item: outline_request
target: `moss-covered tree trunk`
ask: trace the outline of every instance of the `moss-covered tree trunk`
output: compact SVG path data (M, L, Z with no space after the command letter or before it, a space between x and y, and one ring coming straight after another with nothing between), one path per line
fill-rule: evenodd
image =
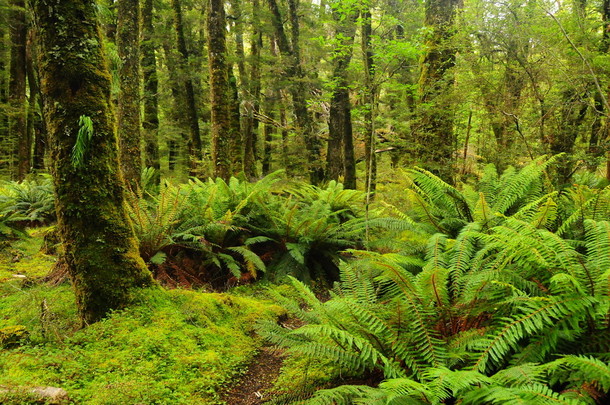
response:
M188 167L188 156L180 156L185 154L181 151L180 144L188 144L188 118L183 107L186 103L186 96L184 87L180 80L180 73L177 68L178 62L178 55L173 49L173 44L172 40L169 36L165 36L162 43L164 59L164 64L169 77L168 83L172 94L172 107L168 115L175 131L167 136L168 167L171 172L177 168L180 161L186 161Z
M246 87L244 93L245 111L246 115L244 119L243 131L243 145L244 149L243 156L243 163L245 175L252 180L257 176L256 164L257 160L257 142L259 126L259 121L257 117L260 111L261 87L261 50L263 43L263 39L260 20L260 4L258 0L252 0L252 28L250 40L250 66L249 75L246 80L242 80L242 86ZM235 5L240 1L234 1ZM244 50L240 54L245 55ZM243 48L243 39L241 42ZM244 73L244 77L248 73ZM239 51L239 44L237 48Z
M59 231L65 250L65 258L73 283L79 312L84 324L97 321L111 310L123 307L130 302L135 288L150 285L152 278L139 254L137 244L125 207L125 188L119 167L118 144L110 99L110 78L102 46L102 41L95 0L33 0L39 30L41 86L45 107L44 114L48 124ZM92 121L92 132L88 132L85 125L79 125L82 116ZM81 158L73 152L75 146L83 152Z
M377 163L375 150L376 142L376 133L374 123L374 113L377 107L376 102L375 73L374 54L372 46L372 17L368 3L366 4L361 13L361 48L363 56L364 66L364 88L363 92L364 110L364 134L365 156L365 189L369 194L369 198L374 198L376 187Z
M32 166L33 170L44 170L44 160L46 137L45 123L42 117L42 99L40 93L38 73L34 60L36 53L34 41L34 34L35 30L31 29L29 33L27 42L26 53L27 78L29 94L28 101L28 116L27 123L29 136L33 145Z
M452 41L455 29L454 24L455 17L458 7L462 4L462 0L426 0L425 13L425 25L428 30L426 45L426 51L421 60L421 70L419 84L421 108L416 140L422 165L448 182L453 183L455 168L453 154L455 146L455 135L453 127L453 111L451 99L451 91L453 87L454 79L451 68L455 65L456 49Z
M144 162L145 166L154 168L157 172L155 182L160 182L160 163L158 137L159 122L158 105L158 83L154 36L153 19L153 0L144 0L142 6L141 14L142 18L141 52L142 56L141 62L144 86L143 102L144 104L144 114L142 123L144 144Z
M291 29L291 39L289 43L284 26L283 19L276 0L266 0L272 15L271 21L275 31L278 46L282 59L285 78L289 81L289 91L292 97L293 107L297 130L302 137L306 146L307 171L312 184L318 184L324 176L320 152L321 147L320 141L315 133L315 126L310 112L307 106L307 89L304 78L304 73L301 65L299 12L298 1L294 0L288 0L289 12L289 18Z
M243 171L243 151L244 153L241 125L240 99L238 92L237 79L234 74L233 66L229 64L228 68L229 98L230 125L229 138L229 153L231 165L231 174L237 175L236 174Z
M177 48L180 54L179 63L181 70L181 76L185 90L186 98L186 106L184 106L188 119L190 134L188 143L189 165L189 169L190 175L197 176L197 164L202 158L202 148L198 114L196 105L194 85L191 77L192 73L189 70L189 53L186 44L181 0L172 0L171 3L174 14L174 27L176 34L177 44Z
M35 61L37 58L37 52L35 44L35 29L31 29L28 34L26 53L27 77L29 91L28 106L28 126L32 126L33 140L32 169L39 171L44 169L44 160L46 145L46 127L45 122L42 118L43 107L39 84L39 75Z
M10 35L11 47L9 93L9 130L10 136L15 143L16 149L13 155L16 160L13 168L14 172L13 177L18 180L23 180L29 171L31 154L31 140L27 131L26 110L26 50L27 30L24 0L10 0Z
M329 115L329 139L327 153L327 169L326 174L329 179L338 180L339 176L343 175L345 188L356 189L356 177L351 112L351 105L349 97L348 67L352 56L352 50L356 28L355 21L358 15L358 9L345 9L340 11L334 9L333 16L335 23L335 38L336 44L333 53L333 61L332 92Z
M211 119L212 143L212 159L214 167L214 175L223 179L228 180L231 175L232 159L230 155L232 143L231 138L236 134L232 134L231 119L231 110L229 105L230 95L228 72L228 67L226 59L226 20L223 0L210 0L207 20L208 36L208 53L210 76Z
M118 100L118 135L120 147L120 155L121 165L126 183L133 191L139 190L142 167L140 148L141 136L140 127L141 123L140 114L140 57L139 26L140 15L139 0L118 0L117 14L118 18L117 25L117 43L118 53L121 63L119 70L119 82L120 90Z

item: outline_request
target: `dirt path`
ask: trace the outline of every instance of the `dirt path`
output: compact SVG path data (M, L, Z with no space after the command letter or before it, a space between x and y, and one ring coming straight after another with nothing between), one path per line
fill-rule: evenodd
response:
M252 361L246 373L224 397L227 405L248 405L263 404L264 402L273 398L273 393L268 392L272 387L280 372L281 367L283 363L283 354L275 348L269 347L263 347Z

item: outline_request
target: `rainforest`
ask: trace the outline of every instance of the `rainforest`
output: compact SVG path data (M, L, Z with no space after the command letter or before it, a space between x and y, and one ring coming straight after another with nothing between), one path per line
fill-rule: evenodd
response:
M605 405L610 399L610 0L0 0L0 404L418 405Z

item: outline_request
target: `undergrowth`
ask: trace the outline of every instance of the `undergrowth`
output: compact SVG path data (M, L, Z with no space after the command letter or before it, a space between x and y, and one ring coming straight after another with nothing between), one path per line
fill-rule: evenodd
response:
M18 326L27 330L27 338L8 348L0 349L0 387L7 391L0 391L0 403L18 405L33 400L23 387L51 386L65 388L74 404L220 404L222 392L239 377L262 343L253 332L253 325L262 318L274 319L285 312L259 293L245 295L206 293L188 290L165 290L154 288L142 291L135 304L128 309L112 313L109 318L80 330L72 291L68 283L53 287L20 278L8 277L0 281L0 330ZM42 242L38 235L12 246L13 253L21 255L20 264L26 269L30 263L37 267L35 250ZM3 251L0 260L2 267L13 266L12 255ZM42 267L35 274L43 275ZM47 261L46 272L51 267Z

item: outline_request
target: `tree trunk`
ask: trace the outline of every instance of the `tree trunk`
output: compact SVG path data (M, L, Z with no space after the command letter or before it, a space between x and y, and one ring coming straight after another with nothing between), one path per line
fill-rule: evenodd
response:
M290 21L292 34L290 44L286 35L283 24L283 20L276 0L267 0L272 16L272 23L276 34L277 44L283 59L284 69L284 74L290 82L289 90L292 97L297 130L304 140L306 148L306 156L308 164L307 170L312 184L318 184L323 178L323 169L321 165L320 151L321 147L320 142L315 133L314 123L307 106L307 90L304 79L304 73L301 67L299 21L297 0L288 0Z
M165 38L162 45L164 50L165 60L165 66L168 72L169 80L169 86L171 91L173 103L172 108L169 114L174 130L169 136L167 140L168 156L168 167L170 171L175 171L178 165L181 160L188 160L188 155L185 159L181 159L181 151L180 144L184 143L188 143L188 125L185 110L183 107L186 103L185 89L181 84L179 71L176 69L177 61L177 56L173 51L171 43Z
M421 61L420 85L420 101L423 107L420 113L417 143L418 141L420 156L423 165L444 180L450 183L454 182L455 164L453 155L455 142L455 134L453 130L453 115L451 102L448 96L453 86L454 79L451 70L455 63L456 51L451 43L454 30L454 21L456 12L462 0L426 0L425 25L430 31L426 41L427 49Z
M186 99L186 110L189 124L190 136L188 143L189 165L189 171L192 176L197 175L197 164L202 158L202 152L201 139L195 97L193 81L190 76L189 67L189 53L187 49L185 36L181 4L181 0L172 0L171 2L174 15L174 25L177 41L177 47L181 57L179 61L183 83L185 89Z
M233 66L229 65L228 69L229 97L230 128L229 135L229 153L231 164L231 173L235 175L243 170L243 149L242 144L243 140L241 134L241 118L239 97L237 85L237 80L233 72Z
M227 181L231 175L231 159L230 152L232 135L231 130L231 112L229 104L230 98L228 76L228 66L226 60L226 20L223 0L210 0L210 6L208 14L208 44L210 79L210 91L212 118L211 122L212 136L212 158L214 169L214 175Z
M118 100L118 135L120 146L120 157L123 174L127 185L131 190L136 191L140 190L140 183L142 167L140 149L141 136L140 129L140 76L139 27L140 13L139 0L118 0L117 44L118 54L121 61L119 72L119 80L120 90Z
M59 233L65 249L65 258L75 290L79 313L84 325L99 320L111 310L121 308L131 302L133 289L151 284L152 278L138 252L138 247L125 207L125 187L119 167L118 144L110 98L110 77L103 51L95 1L35 0L34 5L39 29L41 88L45 102L45 117L48 121ZM88 116L93 126L91 134L78 122ZM76 143L83 154L80 158L72 152Z
M262 174L265 176L269 174L271 170L272 154L272 148L271 146L273 134L274 134L276 129L274 125L270 123L265 123L263 127L263 146L262 169ZM268 109L267 114L268 118L274 119L275 115L274 110L274 104L275 103L271 102L266 105Z
M245 100L246 112L245 124L243 131L244 155L244 171L247 177L251 179L256 177L257 136L259 125L259 121L256 117L260 109L261 87L261 50L263 43L262 33L260 27L260 6L258 0L252 0L253 13L252 20L252 33L250 41L250 72L247 99Z
M29 33L27 42L26 53L27 78L29 90L28 107L28 132L33 145L32 168L39 171L44 169L44 159L46 139L46 134L45 123L41 116L43 111L42 98L40 93L38 72L35 63L37 56L35 45L34 30L32 29Z
M580 97L574 89L567 89L563 94L559 117L557 120L557 128L547 139L550 151L553 155L563 153L565 154L558 160L555 179L557 187L561 188L568 185L574 170L574 162L573 151L577 136L585 118L588 107L588 103L584 101L588 95L586 94Z
M374 113L376 109L376 90L374 84L375 72L374 55L371 42L372 32L372 16L368 8L362 11L361 20L361 44L365 69L364 76L364 127L365 161L365 187L370 199L374 198L376 187L377 163L375 150L376 146L376 133L374 125Z
M329 122L329 138L327 156L327 179L338 180L339 176L343 175L345 188L356 189L355 165L351 116L351 106L349 98L349 88L347 71L352 55L352 48L356 29L355 21L358 16L358 9L343 11L333 11L333 17L335 21L335 36L336 46L333 52L333 90L330 103Z
M159 183L160 179L160 163L158 139L159 120L158 111L158 84L154 37L153 18L153 0L144 0L141 11L142 21L142 36L141 49L142 57L141 62L144 85L143 103L144 101L144 118L142 123L144 143L144 163L146 167L153 167L156 171L155 183Z
M8 55L7 34L8 20L7 15L1 13L0 18L0 174L6 173L10 173L10 166L7 158L11 155L13 149L9 147L10 143L8 128L8 116L7 112L8 94L8 74L7 63L9 60Z
M13 166L14 173L12 177L22 181L30 170L31 146L31 140L28 135L26 119L26 50L27 30L24 0L11 0L10 25L11 55L10 66L9 99L10 112L9 117L9 136L15 142L16 150L13 156L17 159Z

